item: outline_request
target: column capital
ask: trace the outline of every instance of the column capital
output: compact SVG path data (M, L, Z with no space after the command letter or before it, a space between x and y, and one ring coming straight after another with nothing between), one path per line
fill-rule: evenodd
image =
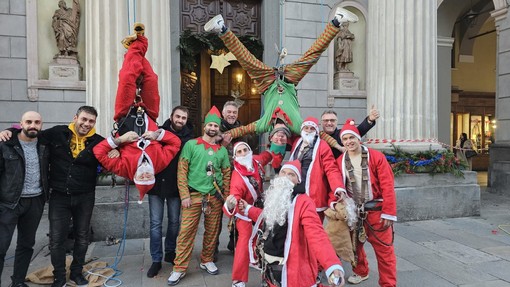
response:
M507 18L508 7L504 7L490 12L492 18L493 17L495 19L496 27L500 26L498 25L498 21L499 22Z

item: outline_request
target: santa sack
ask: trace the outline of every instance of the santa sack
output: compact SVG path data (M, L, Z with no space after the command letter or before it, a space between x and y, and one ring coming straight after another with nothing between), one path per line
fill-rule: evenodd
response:
M347 210L343 202L339 202L335 205L335 209L329 208L324 212L328 220L325 229L332 244L335 250L337 255L343 260L348 262L355 263L354 258L353 248L351 239L350 230L347 222L348 214Z

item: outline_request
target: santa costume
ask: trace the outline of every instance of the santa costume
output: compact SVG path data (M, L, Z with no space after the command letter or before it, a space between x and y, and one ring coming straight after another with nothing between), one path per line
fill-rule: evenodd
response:
M266 151L258 155L253 155L251 164L245 165L241 164L236 157L236 152L238 148L244 146L248 147L251 156L252 151L248 144L244 142L237 142L233 148L234 166L230 186L230 195L234 196L236 200L243 199L251 205L262 202L264 166L271 162L272 158L270 153ZM232 270L232 281L248 282L248 276L250 259L249 261L250 253L253 257L253 246L248 242L252 233L253 222L246 216L238 213L237 205L234 209L229 210L227 201L223 207L223 212L229 217L236 216L235 227L239 235L235 248L234 259ZM262 208L259 204L255 205Z
M325 272L328 278L336 268L344 272L340 261L337 257L324 229L320 219L317 214L313 200L308 196L304 194L297 194L293 191L292 202L286 216L287 231L283 230L285 233L283 256L282 260L279 265L281 269L281 287L304 287L317 286L316 282L319 268L319 264L325 268ZM255 226L259 226L263 220L262 209L249 205L245 208L245 212L250 219L256 222ZM282 169L291 169L297 174L299 181L301 178L300 163L296 160L282 165ZM256 234L256 229L252 234L252 241Z
M384 154L380 152L361 145L361 156L350 156L349 150L340 156L337 160L348 194L360 208L364 206L365 213L358 214L358 227L353 234L356 247L357 266L353 267L353 271L360 280L368 279L369 270L367 258L363 247L365 238L373 247L378 262L379 278L379 286L396 286L397 275L396 268L396 258L393 243L393 226L385 227L383 219L393 222L397 220L396 198L394 187L394 178L392 170ZM361 144L361 136L352 119L347 119L340 133L341 139L346 135L354 135ZM362 173L364 168L368 169L366 176Z
M161 129L160 137L152 141L141 138L138 141L117 146L114 141L114 137L110 136L102 141L94 147L93 152L100 163L108 170L118 175L134 181L136 186L139 191L141 201L146 193L151 190L156 180L138 180L137 174L150 173L154 176L166 167L179 151L181 142L179 138L170 132ZM146 127L146 131L157 130L157 125L146 116L145 114L145 120L149 123ZM120 148L120 156L116 158L110 158L107 153L116 148Z
M316 133L311 143L305 142L301 137L294 143L289 161L290 160L298 159L302 166L302 175L304 182L306 192L312 199L316 206L316 210L323 221L324 217L323 211L328 208L328 201L331 196L336 193L345 192L344 185L341 179L341 175L330 148L327 143L317 136L319 128L317 119L313 117L308 117L302 122L301 131L306 126L311 126L315 128Z

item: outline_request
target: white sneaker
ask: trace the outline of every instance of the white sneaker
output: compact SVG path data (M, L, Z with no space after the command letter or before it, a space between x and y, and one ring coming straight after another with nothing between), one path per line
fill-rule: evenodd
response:
M212 262L208 262L206 263L200 263L200 268L207 271L209 274L213 275L217 275L219 273L218 269L214 263Z
M234 282L232 283L232 287L246 287L245 282L239 281Z
M204 29L207 32L212 31L217 33L221 32L223 27L224 27L224 20L221 14L218 14L210 20L205 24Z
M335 12L335 16L336 20L340 23L349 22L354 23L358 21L358 16L351 12L343 8L339 7L338 7Z
M354 284L358 284L362 282L363 281L367 280L369 277L369 275L365 276L364 277L356 274L352 274L347 280L349 283Z
M182 278L184 278L186 274L185 272L181 272L173 271L169 277L167 281L168 285L169 285L173 286L178 284Z

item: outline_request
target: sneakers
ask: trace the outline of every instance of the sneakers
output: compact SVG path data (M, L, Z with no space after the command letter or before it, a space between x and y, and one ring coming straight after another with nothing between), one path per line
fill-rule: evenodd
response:
M73 275L70 276L70 282L75 284L78 287L84 287L88 286L89 281L85 279L83 275L80 272L79 274Z
M232 283L232 287L246 287L245 282L240 281L236 281Z
M200 268L207 271L209 274L213 275L217 275L219 273L218 269L214 263L212 262L208 262L206 263L200 263Z
M362 282L363 281L367 280L369 277L369 275L363 276L358 275L356 274L352 274L347 280L349 283L354 284L358 284Z
M185 272L181 272L173 271L169 277L167 281L168 285L169 285L173 286L178 284L182 278L184 278L186 274Z
M29 287L28 285L22 282L18 283L14 283L11 285L9 286L14 287Z
M357 16L353 13L343 8L339 7L338 7L335 12L335 16L334 16L339 23L349 22L354 23L358 21L359 20Z
M159 271L162 267L162 266L161 262L153 262L151 266L148 270L147 275L148 278L152 278L157 275Z
M51 286L52 287L64 287L68 286L66 284L66 279L64 278L62 279L54 279L54 281Z
M164 257L164 261L173 264L171 265L175 265L174 262L176 255L177 254L173 251L169 252L166 252Z
M222 30L224 26L224 20L221 14L218 14L210 20L205 24L204 29L207 32L211 31L213 32L220 33Z

